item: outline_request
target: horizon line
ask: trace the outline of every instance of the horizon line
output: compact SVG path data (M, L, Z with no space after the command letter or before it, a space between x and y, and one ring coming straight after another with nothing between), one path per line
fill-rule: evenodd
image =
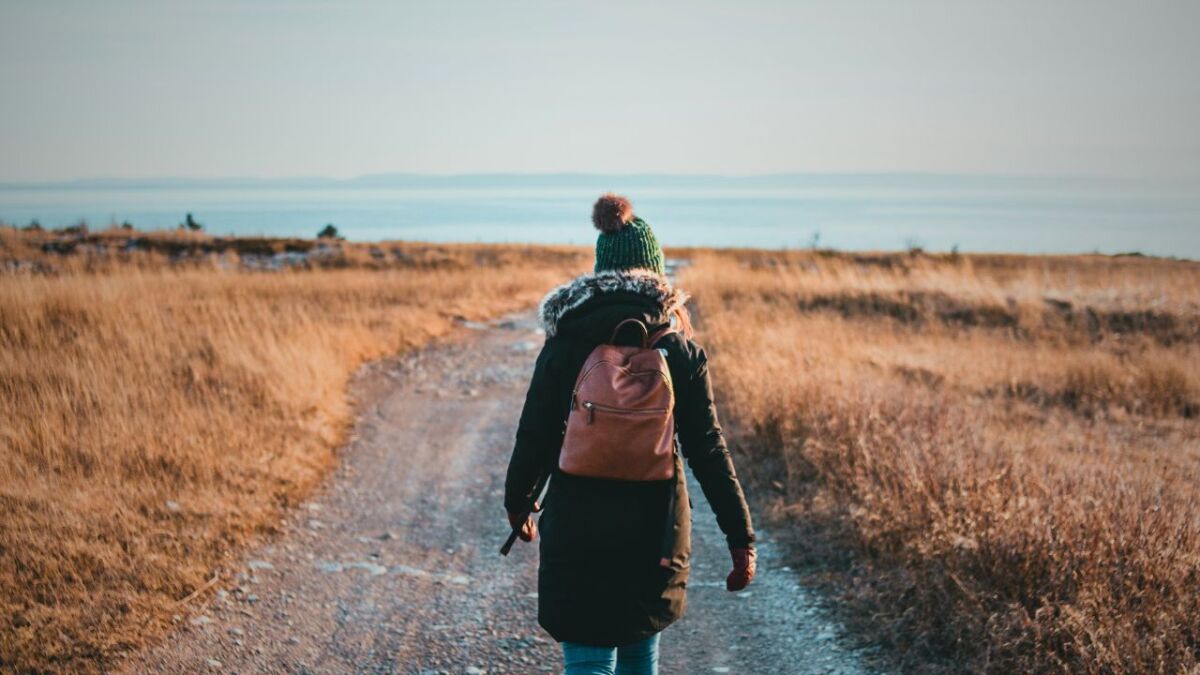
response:
M158 185L252 184L311 184L350 185L363 182L412 180L416 181L447 182L470 180L602 179L617 178L627 180L716 180L749 182L757 180L821 178L864 179L904 178L913 179L1018 180L1052 180L1133 183L1185 184L1190 182L1186 177L1140 177L1101 173L1005 172L988 172L851 170L847 171L793 171L750 173L652 172L623 173L575 171L515 172L388 172L368 173L347 177L312 175L269 176L239 175L207 176L167 175L162 176L120 177L106 176L43 180L0 181L0 190L125 187Z

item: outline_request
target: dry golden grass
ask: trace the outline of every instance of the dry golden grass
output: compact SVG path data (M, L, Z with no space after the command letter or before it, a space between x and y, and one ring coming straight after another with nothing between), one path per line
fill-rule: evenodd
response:
M225 558L254 535L271 530L283 508L298 501L331 466L350 415L345 394L349 376L366 360L414 347L452 330L457 316L478 320L532 304L549 287L581 269L587 257L581 250L508 246L386 245L380 257L368 246L347 247L333 269L252 272L215 268L231 261L203 252L118 254L93 248L64 256L44 255L32 238L0 229L0 262L12 261L8 268L43 272L0 275L0 557L0 670L90 671L107 668L117 656L166 628L179 600L204 585Z
M1200 264L1142 258L888 255L696 251L681 283L696 296L701 339L714 351L717 383L736 445L750 456L739 464L775 516L792 524L799 554L839 586L848 618L892 646L910 670L1010 672L1194 672L1200 661L1200 278Z
M894 647L909 668L990 671L1175 672L1195 669L1200 658L1200 509L1200 265L1142 258L896 255L683 251L693 262L681 284L696 295L703 341L712 349L731 434L750 460L739 465L776 516L795 525L800 551L839 583L850 617ZM587 262L586 251L506 246L354 245L293 240L218 239L203 234L106 232L72 236L0 230L0 588L0 669L75 671L103 669L124 651L165 630L179 600L204 584L238 546L270 528L331 466L348 417L345 382L363 360L412 347L451 330L456 315L477 319L528 304ZM280 264L282 272L245 271Z

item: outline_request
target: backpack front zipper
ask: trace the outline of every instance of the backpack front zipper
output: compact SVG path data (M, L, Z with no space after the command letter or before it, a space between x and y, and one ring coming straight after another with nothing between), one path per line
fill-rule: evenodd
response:
M623 408L601 404L591 401L582 401L582 407L587 410L587 423L590 424L594 423L595 411L598 409L602 411L618 414L663 414L668 412L668 408L639 409L633 409Z

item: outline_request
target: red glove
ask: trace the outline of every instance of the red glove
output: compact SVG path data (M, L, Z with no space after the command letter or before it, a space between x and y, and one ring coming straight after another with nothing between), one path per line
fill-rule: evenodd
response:
M756 550L752 547L744 548L730 548L733 565L733 569L727 577L726 582L727 590L733 592L743 590L754 578L756 571Z
M507 516L511 528L516 529L520 524L520 531L518 536L522 541L531 542L537 535L537 526L531 515L526 515L522 524L521 519L521 514L516 514L511 512L507 512ZM533 512L537 512L541 510L540 504L535 502L533 506Z

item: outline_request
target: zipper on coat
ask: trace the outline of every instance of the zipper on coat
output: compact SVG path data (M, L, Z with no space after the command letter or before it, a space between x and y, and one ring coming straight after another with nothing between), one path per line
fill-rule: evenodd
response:
M582 407L587 410L587 423L590 424L594 423L595 413L597 409L607 412L618 414L663 414L668 412L668 408L639 409L633 409L623 408L601 404L591 401L582 401Z

